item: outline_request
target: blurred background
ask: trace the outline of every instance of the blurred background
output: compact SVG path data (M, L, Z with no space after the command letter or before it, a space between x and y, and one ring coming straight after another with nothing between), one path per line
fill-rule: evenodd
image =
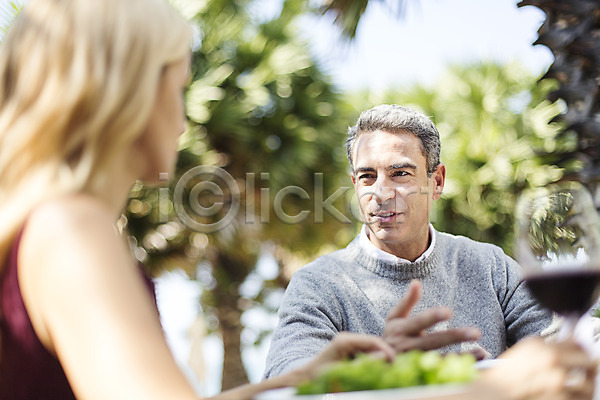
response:
M188 129L182 138L176 176L166 177L164 187L134 186L123 221L131 234L132 250L156 278L159 306L170 347L199 394L208 396L242 383L260 381L271 332L277 322L276 311L286 285L294 271L317 256L345 246L360 229L351 188L344 145L346 130L363 110L381 103L395 103L417 108L431 117L442 135L442 160L447 166L447 181L442 198L435 204L431 219L437 229L497 244L511 254L513 212L516 196L525 188L561 179L585 168L585 161L575 156L580 138L560 116L568 115L568 102L553 94L561 84L552 75L540 81L555 58L547 46L533 46L546 15L542 9L508 0L407 0L401 1L313 0L171 0L195 27L196 35L193 51L193 79L186 94ZM0 24L7 28L24 1L0 0Z

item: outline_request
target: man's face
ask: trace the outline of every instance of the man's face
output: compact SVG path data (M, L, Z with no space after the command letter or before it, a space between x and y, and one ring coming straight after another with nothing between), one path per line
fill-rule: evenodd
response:
M426 249L428 244L428 223L432 200L440 198L445 178L445 167L441 163L428 178L425 156L423 154L420 140L410 132L393 133L379 131L360 135L354 144L353 153L354 174L352 178L358 199L362 219L369 229L369 239L376 247L400 257L415 261Z

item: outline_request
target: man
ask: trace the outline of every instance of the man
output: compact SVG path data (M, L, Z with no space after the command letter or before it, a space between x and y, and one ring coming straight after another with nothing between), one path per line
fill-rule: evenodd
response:
M554 315L536 304L519 278L519 266L496 246L436 231L428 221L432 203L441 197L447 171L441 161L439 132L427 117L413 110L395 105L380 105L362 113L355 126L349 128L346 148L352 171L352 178L364 226L361 232L346 248L321 257L296 272L290 282L279 310L280 321L273 335L265 376L272 377L305 363L341 331L379 334L397 351L440 348L444 351L472 351L479 357L496 357L515 342L529 335L549 334Z

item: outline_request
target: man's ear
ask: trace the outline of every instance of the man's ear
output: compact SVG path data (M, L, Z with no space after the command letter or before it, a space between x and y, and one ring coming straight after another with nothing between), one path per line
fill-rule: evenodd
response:
M355 173L351 173L350 175L352 182L355 187L356 184L356 178L354 174Z
M433 193L432 197L435 201L440 198L442 194L445 182L445 178L446 172L444 164L440 163L435 169L430 178L433 180Z

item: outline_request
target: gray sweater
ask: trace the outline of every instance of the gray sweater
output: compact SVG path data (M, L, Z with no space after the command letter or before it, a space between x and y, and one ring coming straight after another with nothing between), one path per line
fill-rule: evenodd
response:
M526 336L550 333L553 314L537 305L519 279L520 267L497 246L476 242L468 238L436 232L436 242L432 253L423 261L406 264L390 264L364 254L356 238L345 248L321 257L300 269L293 275L279 309L279 323L273 334L266 365L265 377L273 377L293 369L309 361L339 332L344 331L382 335L387 313L405 293L412 278L421 280L423 287L423 297L412 312L416 313L431 307L443 305L453 309L453 319L433 328L441 330L453 327L476 326L482 331L482 338L476 343L466 343L447 347L442 351L466 351L480 345L491 357L496 357L512 344Z

